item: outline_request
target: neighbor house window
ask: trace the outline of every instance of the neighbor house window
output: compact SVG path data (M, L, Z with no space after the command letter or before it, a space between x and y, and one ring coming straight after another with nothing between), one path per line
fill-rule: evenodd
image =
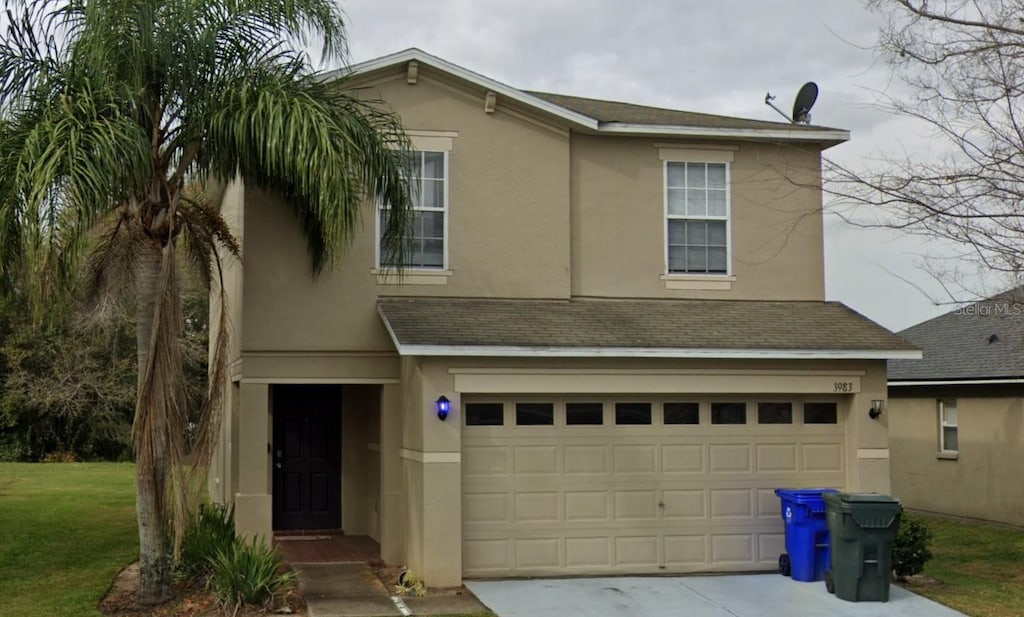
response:
M388 263L387 256L378 242L378 263L382 266L403 266L409 268L442 269L446 267L446 242L448 194L447 179L447 152L415 151L411 157L410 174L410 189L412 196L414 216L408 239L403 263ZM381 206L378 211L378 240L383 236L386 225L387 206Z
M726 163L667 162L665 174L667 225L667 269L669 274L728 274L729 203L728 168Z
M958 452L958 422L957 403L956 399L940 399L938 402L938 412L940 428L940 450L943 452Z

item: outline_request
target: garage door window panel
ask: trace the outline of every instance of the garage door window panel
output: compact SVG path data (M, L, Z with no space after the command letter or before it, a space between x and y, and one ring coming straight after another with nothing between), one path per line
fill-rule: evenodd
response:
M747 406L745 402L711 402L711 420L712 424L721 425L743 425L747 423Z
M554 403L516 403L516 426L554 426Z
M504 423L504 404L500 403L467 403L465 406L465 419L467 426L502 426Z
M788 402L758 402L758 424L792 424L792 403Z
M838 424L838 417L837 404L834 402L805 402L803 406L805 424Z
M663 423L666 425L695 425L700 424L699 403L695 402L667 402L663 404Z
M571 402L566 404L566 424L569 426L591 426L604 424L604 405L599 402Z
M648 425L652 424L652 403L625 402L615 404L615 421L616 425Z

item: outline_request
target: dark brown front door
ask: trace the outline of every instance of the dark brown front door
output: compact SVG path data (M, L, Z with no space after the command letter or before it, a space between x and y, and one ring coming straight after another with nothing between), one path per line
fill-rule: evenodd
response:
M336 529L341 527L340 506L341 453L340 448L341 386L303 386L279 385L273 387L273 524L275 530L314 529Z

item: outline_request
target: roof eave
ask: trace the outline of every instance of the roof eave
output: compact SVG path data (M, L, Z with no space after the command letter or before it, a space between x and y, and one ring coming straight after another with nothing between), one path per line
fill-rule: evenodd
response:
M619 358L711 359L734 359L863 360L912 359L920 357L920 352L905 350L855 350L749 349L702 349L668 348L558 347L463 345L428 345L400 343L385 319L386 326L398 352L401 356L495 357Z
M365 74L414 60L432 66L501 95L559 117L581 127L593 130L598 129L598 120L554 104L492 79L464 68L415 48L411 48L396 53L359 63L324 74L321 79L327 81L345 76Z
M908 379L904 380L896 379L887 381L887 387L910 387L933 386L966 385L997 385L1024 384L1024 378L977 378L973 379Z
M598 129L598 133L617 134L632 134L662 136L741 139L745 140L790 141L821 143L827 148L850 140L850 132L842 129L796 129L774 128L757 129L751 128L722 128L622 123L602 123Z
M622 123L601 123L596 119L553 103L464 68L416 48L412 48L325 73L319 78L328 81L350 75L359 75L385 69L414 60L432 66L506 97L568 121L572 125L601 134L615 134L756 140L767 141L791 141L821 143L826 148L842 143L850 139L849 131L838 129L726 129L673 125L657 125Z

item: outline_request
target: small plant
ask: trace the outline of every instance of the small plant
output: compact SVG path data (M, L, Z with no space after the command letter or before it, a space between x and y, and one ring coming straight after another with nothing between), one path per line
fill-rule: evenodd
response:
M228 549L235 541L235 528L233 514L233 506L218 504L204 504L189 523L185 531L182 543L181 552L176 568L176 576L185 579L199 579L209 574L211 567L211 559L218 551Z
M414 596L422 596L426 594L426 589L423 581L410 571L406 570L401 572L398 578L398 582L395 586L395 591L396 595L403 596L409 595Z
M41 462L46 463L73 463L78 462L78 457L74 452L65 450L57 450L46 454L41 458Z
M218 550L210 560L211 570L208 584L213 591L226 606L232 606L236 609L243 604L267 606L273 601L277 592L294 581L294 573L282 572L283 560L279 552L261 539L248 542L243 539L237 539L227 548Z
M933 557L929 547L932 539L932 533L926 522L920 518L904 514L899 524L892 555L893 572L898 580L903 581L908 577L922 572L925 564Z

